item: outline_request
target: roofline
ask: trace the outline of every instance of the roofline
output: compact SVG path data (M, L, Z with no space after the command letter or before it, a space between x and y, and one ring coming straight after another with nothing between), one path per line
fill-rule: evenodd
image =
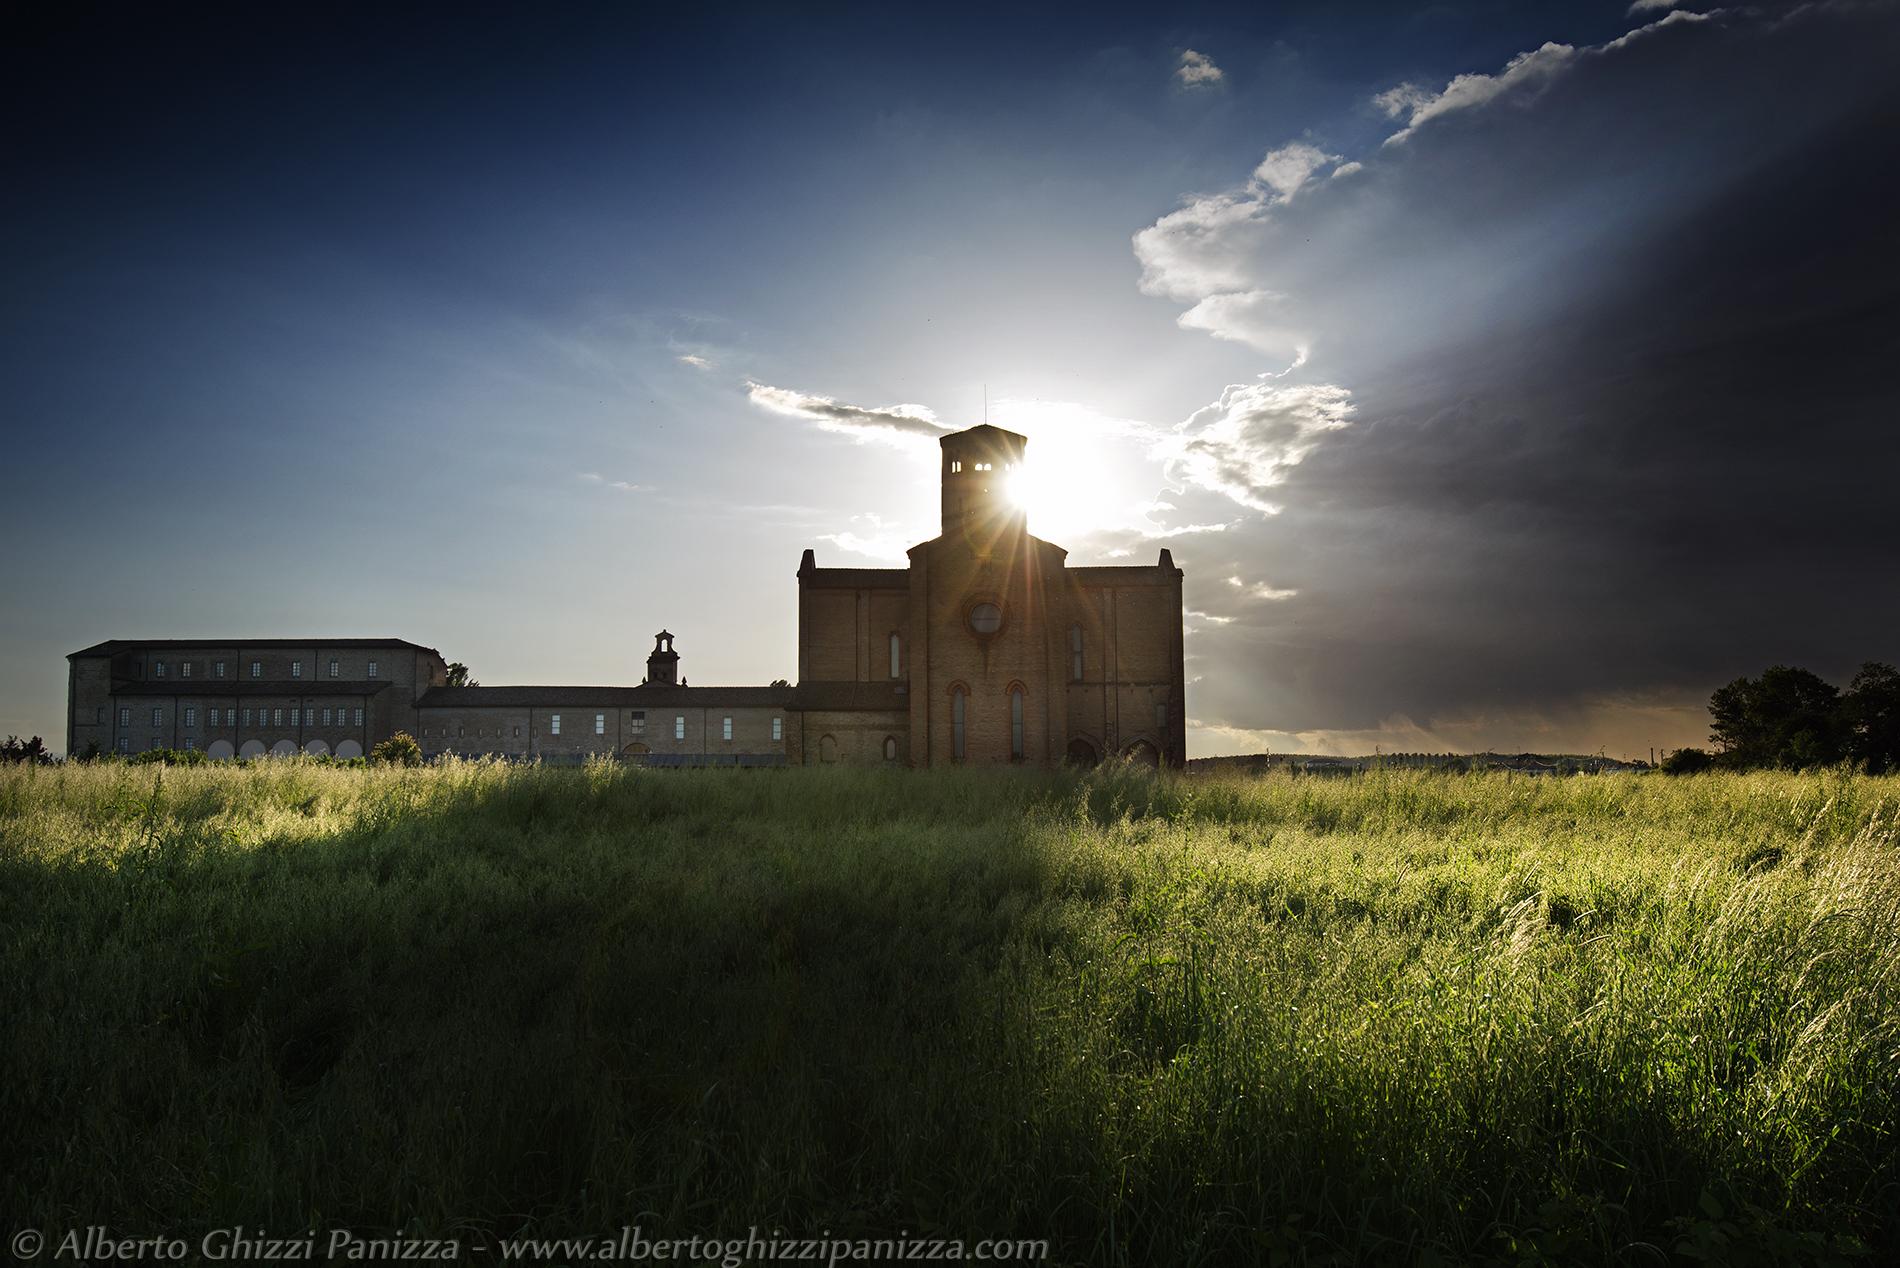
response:
M959 431L947 433L940 438L940 446L948 444L952 440L979 432L994 432L1021 442L1025 447L1029 440L1028 436L988 423L982 423Z
M238 639L202 639L180 638L145 639L108 639L67 654L66 659L84 656L103 655L118 651L145 648L160 650L204 650L252 648L286 648L405 647L443 658L438 649L395 637L346 637L315 639L273 637Z

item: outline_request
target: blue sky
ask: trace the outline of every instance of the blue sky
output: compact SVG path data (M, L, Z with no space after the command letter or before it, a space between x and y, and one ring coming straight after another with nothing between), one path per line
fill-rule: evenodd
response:
M1089 563L1173 553L1188 571L1191 750L1531 747L1626 751L1699 740L1708 690L1780 658L1832 672L1895 657L1891 558L1868 544L1878 520L1805 514L1736 561L1709 526L1734 499L1761 506L1790 480L1871 506L1893 398L1869 368L1892 344L1891 231L1867 213L1891 179L1893 10L1882 4L1685 12L1668 5L962 9L718 8L660 19L606 8L486 17L459 10L140 18L73 10L12 50L8 194L0 316L13 547L0 563L0 733L63 735L64 653L104 637L397 635L436 646L487 682L636 682L652 630L672 628L694 683L758 683L795 673L795 566L806 545L830 563L887 563L936 529L931 428L992 420L1028 433L1040 480L1031 525ZM1755 401L1814 405L1814 377L1760 352L1794 341L1832 358L1827 400L1790 459L1787 408L1734 424L1738 373ZM1761 577L1786 578L1785 603L1761 604Z

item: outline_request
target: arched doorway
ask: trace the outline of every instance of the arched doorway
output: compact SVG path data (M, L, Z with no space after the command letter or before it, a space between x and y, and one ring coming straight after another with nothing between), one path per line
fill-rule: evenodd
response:
M1099 762L1099 753L1095 746L1088 740L1079 737L1069 741L1065 757L1068 764L1090 768Z
M1132 763L1152 768L1158 768L1160 764L1160 752L1153 743L1145 739L1140 739L1123 749L1123 756Z
M303 750L307 755L318 756L328 755L330 751L326 742L319 738L308 741L305 745Z
M264 756L266 752L264 744L260 741L253 739L244 742L237 753L239 757L245 759L252 759Z
M295 741L288 739L281 739L271 746L270 752L271 756L294 756L298 751Z
M829 763L837 761L837 744L834 737L828 734L821 737L819 747L820 762Z
M363 751L359 742L353 739L340 741L335 750L335 756L339 758L356 758L363 756Z
M228 760L234 757L234 748L230 741L220 739L212 741L207 747L206 754L209 760Z

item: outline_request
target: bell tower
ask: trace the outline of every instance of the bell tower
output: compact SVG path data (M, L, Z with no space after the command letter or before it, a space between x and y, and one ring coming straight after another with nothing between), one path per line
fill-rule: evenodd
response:
M941 500L941 531L946 537L958 534L993 539L1006 529L1027 527L1025 511L1013 501L1009 482L1022 467L1028 438L987 423L942 437Z
M655 646L647 660L647 683L676 685L678 680L678 668L679 656L673 647L674 636L668 631L663 630L655 636Z

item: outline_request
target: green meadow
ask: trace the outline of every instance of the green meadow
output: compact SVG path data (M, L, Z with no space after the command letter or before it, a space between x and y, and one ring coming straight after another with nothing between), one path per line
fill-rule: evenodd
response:
M117 1235L325 1225L449 1236L598 1233L637 1223L651 1235L1046 1237L1061 1264L1891 1262L1900 1244L1900 780L1835 773L1541 778L1393 771L1348 778L818 770L669 772L496 766L345 769L289 761L243 767L84 765L0 770L0 1116L6 1231L108 1225Z

